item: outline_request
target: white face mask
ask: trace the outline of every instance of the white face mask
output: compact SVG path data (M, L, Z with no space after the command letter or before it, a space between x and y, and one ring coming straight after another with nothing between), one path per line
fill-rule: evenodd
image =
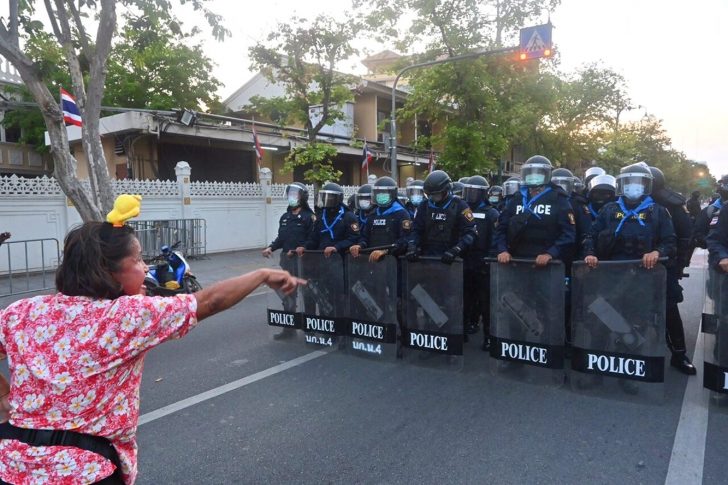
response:
M525 184L529 186L534 186L543 185L545 181L545 175L543 174L530 174L525 176Z
M636 200L640 198L644 195L644 185L637 183L635 184L626 184L624 187L624 196L631 200Z
M423 200L423 196L421 195L412 195L411 199L409 200L411 201L413 205L419 205Z
M365 211L370 209L371 207L371 202L368 200L360 200L359 202L359 206L360 210L364 210Z
M293 207L294 208L298 206L299 205L299 201L298 197L288 197L288 203L289 207Z

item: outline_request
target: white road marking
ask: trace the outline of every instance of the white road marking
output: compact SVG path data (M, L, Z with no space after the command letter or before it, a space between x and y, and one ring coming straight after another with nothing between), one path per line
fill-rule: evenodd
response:
M704 461L709 413L709 399L710 391L704 388L701 374L703 369L704 355L704 336L699 332L697 338L692 361L699 373L696 377L689 377L685 392L680 416L675 435L673 447L665 483L667 485L702 484L703 480ZM691 265L691 269L705 267L707 254L697 254L696 266ZM702 272L694 272L702 277Z
M187 408L250 384L292 368L328 354L328 351L315 351L280 364L243 378L196 395L150 412L139 417L138 425L142 425L161 418L178 411Z

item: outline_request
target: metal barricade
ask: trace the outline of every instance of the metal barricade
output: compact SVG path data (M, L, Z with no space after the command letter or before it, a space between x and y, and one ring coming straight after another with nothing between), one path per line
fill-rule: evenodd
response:
M55 270L60 260L60 242L54 238L14 241L6 241L0 247L0 297L29 293L51 289L55 287Z
M129 221L128 223L135 231L141 245L143 258L148 259L157 256L160 252L160 248L164 245L170 246L179 241L181 242L179 248L186 256L191 258L204 256L206 252L206 219L175 219L173 220L155 220Z

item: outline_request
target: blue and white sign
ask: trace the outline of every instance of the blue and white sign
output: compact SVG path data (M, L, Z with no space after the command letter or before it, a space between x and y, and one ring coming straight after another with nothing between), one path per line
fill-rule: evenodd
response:
M522 28L520 31L520 56L521 60L538 58L551 56L552 50L552 25L550 22L546 24Z

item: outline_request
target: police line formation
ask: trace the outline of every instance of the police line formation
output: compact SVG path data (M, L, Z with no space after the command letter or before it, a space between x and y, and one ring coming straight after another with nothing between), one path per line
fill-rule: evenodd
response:
M274 295L269 299L268 324L276 330L273 338L341 348L358 356L381 359L404 358L415 364L462 366L463 343L482 330L482 349L490 354L494 374L561 386L568 364L574 389L616 389L628 394L663 393L666 348L671 352L670 365L689 376L697 373L686 353L684 330L678 307L683 298L680 281L696 246L710 247L710 274L707 294L713 311L703 316L706 349L704 385L717 393L728 393L728 313L722 307L728 305L728 257L728 212L719 211L728 194L728 175L719 180L717 199L702 210L696 192L690 200L666 187L663 172L642 162L625 166L616 177L595 166L586 171L583 182L564 167L555 169L547 158L536 154L523 164L520 177L512 177L499 186L490 186L484 177L476 175L453 183L445 171L435 170L423 180L410 181L402 198L392 177L384 177L364 186L345 205L341 186L328 182L319 190L315 212L309 205L306 185L295 182L286 187L289 209L280 217L278 237L262 252L267 257L280 248L279 266L309 281L295 296Z

